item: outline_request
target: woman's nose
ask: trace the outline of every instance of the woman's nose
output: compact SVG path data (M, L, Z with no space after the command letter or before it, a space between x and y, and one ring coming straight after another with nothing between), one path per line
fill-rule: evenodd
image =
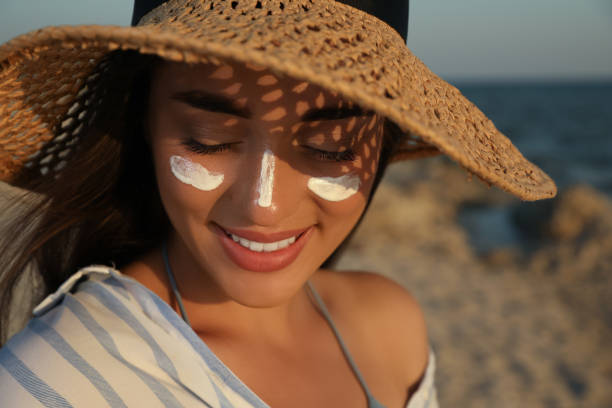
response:
M257 185L257 205L261 207L272 207L272 196L274 188L275 180L276 157L272 151L267 148L262 155L260 167L259 178Z
M239 189L241 193L237 199L241 200L244 215L251 224L262 226L276 226L298 208L300 199L299 184L300 184L299 175L284 161L279 159L277 155L271 149L267 148L249 160L244 185Z

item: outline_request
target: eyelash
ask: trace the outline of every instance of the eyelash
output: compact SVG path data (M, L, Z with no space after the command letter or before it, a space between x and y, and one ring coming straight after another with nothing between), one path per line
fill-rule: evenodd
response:
M308 150L312 152L312 154L320 160L327 161L343 162L354 161L355 159L355 154L352 149L348 149L344 151L340 152L332 152L318 149L310 147L307 147Z
M210 145L206 145L199 142L193 139L189 139L182 142L185 147L192 152L199 154L208 154L219 153L228 150L232 144L226 143L227 144Z

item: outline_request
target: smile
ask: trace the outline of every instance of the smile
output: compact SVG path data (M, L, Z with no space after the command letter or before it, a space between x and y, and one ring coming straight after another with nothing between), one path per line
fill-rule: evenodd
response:
M238 236L234 234L230 234L231 238L242 246L256 252L271 252L279 250L287 247L295 242L298 236L296 236L283 240L270 243L264 243L255 241L251 241L245 238Z
M270 272L282 269L290 265L298 256L306 244L313 230L312 226L298 230L269 233L263 233L251 230L225 228L215 224L218 238L225 253L234 264L243 269L256 272Z

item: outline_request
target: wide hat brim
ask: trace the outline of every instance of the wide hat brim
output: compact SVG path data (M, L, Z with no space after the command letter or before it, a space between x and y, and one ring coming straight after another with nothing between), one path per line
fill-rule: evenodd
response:
M137 27L97 26L71 26L49 27L18 37L0 47L0 180L11 182L25 165L38 167L44 172L61 167L78 141L79 125L70 114L80 108L76 101L97 77L91 72L110 51L120 49L155 55L169 60L189 63L220 62L225 59L267 67L275 73L315 83L391 120L406 134L404 140L395 150L393 160L426 156L439 151L482 179L525 200L536 200L556 196L556 185L544 172L526 159L483 113L454 87L438 77L413 55L397 32L376 17L344 4L329 0L246 1L170 0L145 15Z

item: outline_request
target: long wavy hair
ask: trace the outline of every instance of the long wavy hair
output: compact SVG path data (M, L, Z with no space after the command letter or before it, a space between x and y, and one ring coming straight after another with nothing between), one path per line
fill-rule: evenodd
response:
M97 87L99 94L93 97L100 100L95 117L83 131L79 147L61 170L41 176L39 169L24 169L15 183L24 191L10 200L9 208L3 212L16 214L3 229L0 240L0 346L7 340L11 308L15 303L15 289L22 280L39 280L42 284L40 291L28 297L19 298L17 303L29 301L25 308L29 310L46 295L55 291L63 281L80 268L93 264L111 264L120 268L159 245L169 232L171 227L161 203L157 187L151 153L144 135L152 71L159 58L130 51L114 51L98 67L104 66ZM391 121L386 121L381 157L368 204L383 175L395 144L403 134ZM324 267L332 267L356 228L324 263Z

